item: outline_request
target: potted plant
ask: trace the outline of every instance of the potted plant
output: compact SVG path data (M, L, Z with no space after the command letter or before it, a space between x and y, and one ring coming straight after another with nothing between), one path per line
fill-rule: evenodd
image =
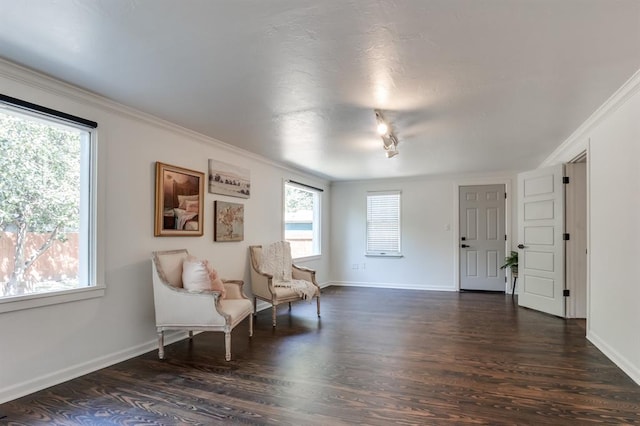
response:
M511 255L505 258L505 262L501 267L501 269L510 268L513 278L517 277L518 273L518 252L516 251L511 251Z

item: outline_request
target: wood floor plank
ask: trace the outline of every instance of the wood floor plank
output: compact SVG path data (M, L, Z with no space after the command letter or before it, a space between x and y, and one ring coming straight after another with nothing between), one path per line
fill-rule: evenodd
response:
M640 387L586 340L584 321L564 320L519 307L509 295L490 293L460 293L333 287L323 290L323 318L317 319L314 305L295 303L292 310L279 309L277 329L272 329L269 309L258 314L253 338L247 338L245 323L232 332L233 361L224 362L224 336L220 333L204 333L166 347L167 360L158 360L155 351L5 404L0 405L0 425L211 425L220 424L343 425L534 424L574 425L595 424L640 424Z

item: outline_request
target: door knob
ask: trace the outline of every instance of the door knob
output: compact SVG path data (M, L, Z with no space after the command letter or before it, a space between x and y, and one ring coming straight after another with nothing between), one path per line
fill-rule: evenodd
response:
M516 246L520 249L523 249L527 247L523 244L518 244L518 246Z
M470 246L466 244L462 244L461 247L464 248L469 248Z

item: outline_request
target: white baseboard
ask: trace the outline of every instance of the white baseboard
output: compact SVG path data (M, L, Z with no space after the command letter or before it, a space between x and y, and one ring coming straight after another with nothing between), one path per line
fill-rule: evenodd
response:
M608 358L629 376L636 384L640 385L640 368L632 363L609 345L601 338L591 331L588 331L586 338L592 343Z
M157 349L157 339L97 358L93 360L56 371L0 390L0 404L10 401L98 370L116 364ZM456 291L455 289L439 287L427 287L407 284L387 283L347 282L328 282L320 284L321 289L334 285L339 286L366 287L423 290L448 291ZM187 332L174 331L165 333L165 346L189 337ZM258 301L257 306L257 312L272 307L268 302Z
M404 283L381 283L363 282L341 281L334 281L329 283L328 285L350 287L366 287L375 288L398 289L433 291L438 291L457 292L456 288L449 286L429 286Z
M123 350L102 356L96 359L56 371L0 390L0 404L4 403L87 374L132 358L153 350L157 348L157 339ZM172 332L165 332L165 345L171 344L189 337L187 332L174 331Z

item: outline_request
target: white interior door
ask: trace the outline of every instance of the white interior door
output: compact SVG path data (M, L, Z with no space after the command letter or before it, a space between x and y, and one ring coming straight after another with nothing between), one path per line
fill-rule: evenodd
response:
M564 213L563 164L551 167L518 174L518 233L519 265L518 272L519 294L519 305L562 317L565 317L565 303L563 292L565 286L564 263Z
M505 271L499 268L504 261L505 239L505 188L503 184L493 185L461 186L459 192L460 257L460 289L468 290L505 291Z

